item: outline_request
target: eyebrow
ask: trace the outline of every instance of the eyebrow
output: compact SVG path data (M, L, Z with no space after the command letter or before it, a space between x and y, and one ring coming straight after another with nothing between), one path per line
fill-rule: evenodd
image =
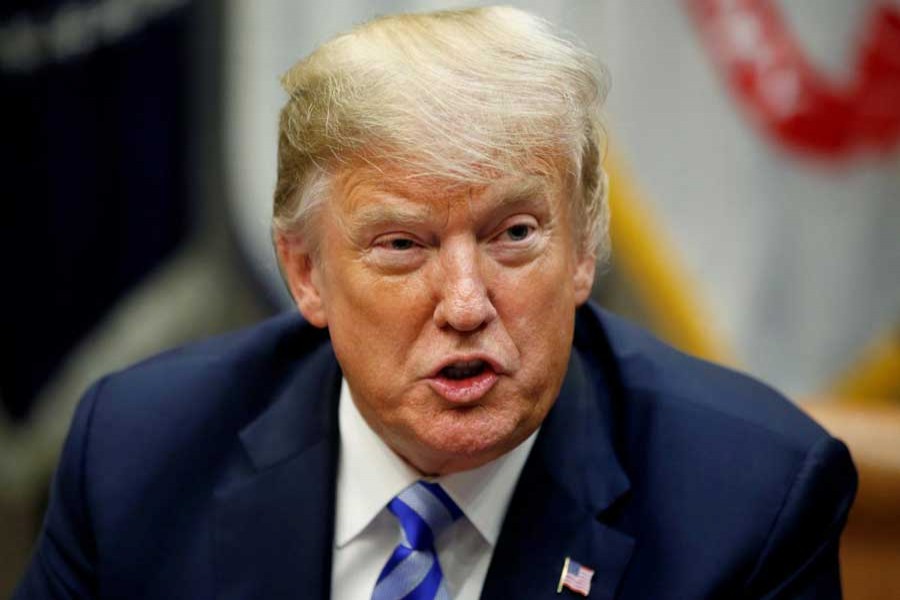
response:
M354 230L364 230L388 224L404 227L413 227L427 221L432 215L432 205L427 203L410 205L405 203L401 206L394 205L391 200L401 202L402 198L391 195L378 194L384 201L365 206L354 212L350 222ZM536 177L518 178L511 180L500 180L488 186L481 194L477 195L477 200L492 203L491 211L501 211L509 207L547 200L550 189L548 182L544 178Z
M494 201L496 209L502 209L512 205L531 203L537 200L547 200L551 189L549 183L542 177L533 176L525 178L517 178L513 180L502 180L488 187L480 198L486 201Z
M382 203L364 207L354 213L351 220L354 228L365 229L389 223L403 227L421 224L429 218L432 212L429 206L421 205L400 207Z

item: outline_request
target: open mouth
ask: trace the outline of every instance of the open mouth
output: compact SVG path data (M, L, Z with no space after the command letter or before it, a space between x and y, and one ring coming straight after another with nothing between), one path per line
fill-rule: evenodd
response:
M429 381L433 390L445 399L454 403L473 403L483 398L498 381L499 375L490 362L480 359L473 359L469 360L459 360L446 365L437 372Z
M458 381L478 376L491 368L489 364L482 360L461 361L447 366L440 370L439 376L451 380Z

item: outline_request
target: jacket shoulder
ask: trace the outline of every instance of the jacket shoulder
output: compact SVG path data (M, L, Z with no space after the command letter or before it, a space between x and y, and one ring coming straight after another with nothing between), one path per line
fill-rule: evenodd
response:
M640 328L593 306L580 314L576 345L592 362L609 389L617 456L630 481L630 498L616 518L618 526L641 541L624 586L638 597L659 597L661 590L692 590L684 597L779 597L788 590L803 590L789 597L838 598L837 542L856 489L856 473L847 449L776 390L744 374L691 357L664 344Z
M254 471L250 456L237 435L279 401L279 393L299 407L318 404L319 398L307 385L308 399L296 393L298 374L308 364L315 375L325 373L321 366L333 362L326 332L311 327L296 315L279 316L247 329L169 351L102 378L87 391L75 413L52 487L47 513L35 557L16 598L56 597L48 591L61 583L79 597L97 597L101 579L110 596L128 597L139 580L145 597L153 587L168 589L174 579L188 597L207 597L214 578L208 549L202 541L212 539L217 489ZM306 413L289 423L292 435L302 428ZM154 565L153 574L145 571L148 564Z
M106 376L98 385L103 389L97 401L103 403L99 414L111 419L141 420L152 415L174 417L184 412L219 414L224 410L242 409L248 413L245 417L252 418L250 414L266 408L262 404L299 363L329 341L327 332L312 327L297 313L285 313L250 327L172 349Z
M105 377L92 387L80 404L70 434L84 440L85 477L96 482L93 488L98 505L110 506L109 498L115 497L118 505L127 506L126 496L135 502L149 494L160 495L158 489L199 486L225 465L234 463L233 453L239 449L238 434L272 406L304 367L330 350L327 333L305 323L299 316L286 315L276 317L249 328L172 350ZM130 480L129 486L115 484L118 478Z
M688 355L666 344L635 324L592 305L586 329L594 329L592 345L596 345L597 335L605 337L602 352L606 354L605 362L627 397L647 410L681 413L689 418L702 414L717 421L730 422L735 426L756 429L761 436L774 438L803 452L829 434L782 394L766 384L744 373Z

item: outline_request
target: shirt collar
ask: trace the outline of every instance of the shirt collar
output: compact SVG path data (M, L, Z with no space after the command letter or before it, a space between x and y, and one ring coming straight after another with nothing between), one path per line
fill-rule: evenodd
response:
M422 477L420 473L398 457L365 422L352 399L347 381L343 379L339 403L340 453L337 483L337 515L335 527L335 542L338 548L345 546L364 530L395 495ZM476 469L452 474L436 479L459 507L485 540L492 546L496 544L505 514L514 489L537 435L537 430L531 436L510 452Z

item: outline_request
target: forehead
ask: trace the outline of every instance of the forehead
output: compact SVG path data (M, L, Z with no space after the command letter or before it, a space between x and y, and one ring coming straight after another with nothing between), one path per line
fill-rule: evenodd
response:
M503 175L473 184L412 174L399 169L368 166L342 171L335 179L333 198L340 206L342 212L361 216L369 212L403 206L424 214L464 206L472 213L506 206L540 202L556 206L564 196L564 186L559 172L555 170L548 172L524 172L511 175Z

